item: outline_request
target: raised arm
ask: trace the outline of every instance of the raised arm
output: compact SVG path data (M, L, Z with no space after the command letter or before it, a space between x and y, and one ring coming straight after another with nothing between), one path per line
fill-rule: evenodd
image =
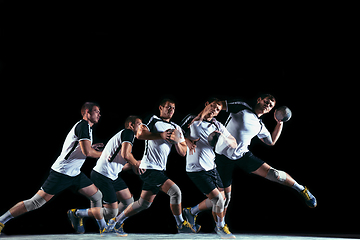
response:
M220 103L222 106L221 110L232 113L236 113L246 108L249 109L251 109L251 107L246 103L240 100L229 101L227 100L224 100L217 102ZM189 126L193 124L193 122L198 121L199 121L199 124L203 121L204 117L212 111L213 111L213 105L211 104L209 104L205 106L205 107L192 121L189 125Z
M271 139L270 137L261 138L260 140L264 142L266 144L270 146L274 146L277 141L279 138L281 134L283 127L283 122L276 119L275 115L274 117L277 122L277 124L274 129L271 135Z

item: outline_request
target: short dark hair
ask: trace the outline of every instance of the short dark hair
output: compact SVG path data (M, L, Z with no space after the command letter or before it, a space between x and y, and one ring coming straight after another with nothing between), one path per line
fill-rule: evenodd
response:
M137 122L136 121L136 119L142 119L140 117L133 115L129 115L131 116L127 117L124 124L125 124L125 129L131 121L132 124L133 123Z
M84 116L86 110L92 111L93 107L95 106L100 107L99 104L98 104L94 102L85 102L82 107L81 110L81 115Z
M276 103L276 100L274 96L268 93L264 94L260 94L258 98L260 97L261 99L268 98Z
M167 102L174 103L175 105L175 101L168 98L166 98L162 100L159 105L164 107L165 106Z
M211 98L208 98L207 102L211 103L214 102L218 103L222 100L218 100L220 99L213 97L209 97Z

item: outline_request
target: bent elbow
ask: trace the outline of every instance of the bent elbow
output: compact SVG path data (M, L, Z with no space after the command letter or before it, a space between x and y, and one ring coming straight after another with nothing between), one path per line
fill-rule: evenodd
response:
M140 135L136 137L138 140L148 140L146 138L141 135Z
M126 153L122 153L121 156L121 157L127 161L127 162L131 161L131 158L132 154L130 153L124 152Z
M91 157L91 155L89 151L83 151L83 153L85 156L86 157Z
M125 153L121 153L121 157L127 161L128 159L128 155L125 151Z

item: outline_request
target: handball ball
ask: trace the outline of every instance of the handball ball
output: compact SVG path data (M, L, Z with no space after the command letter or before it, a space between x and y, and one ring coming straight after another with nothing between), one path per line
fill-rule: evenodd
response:
M281 121L286 122L291 118L292 114L291 110L287 107L286 106L282 106L275 110L275 116L277 120Z

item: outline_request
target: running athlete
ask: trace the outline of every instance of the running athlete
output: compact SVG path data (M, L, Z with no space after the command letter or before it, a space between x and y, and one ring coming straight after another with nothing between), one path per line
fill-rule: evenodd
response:
M18 203L0 217L0 234L6 222L27 212L38 209L48 202L53 196L70 187L74 188L80 193L88 198L91 203L91 210L99 226L100 231L106 227L106 223L100 212L102 205L102 194L86 175L79 170L85 161L86 157L99 158L102 153L98 149L104 145L102 143L92 144L93 139L92 134L92 126L98 122L100 118L100 110L99 105L91 102L87 102L81 107L81 112L83 119L77 122L71 129L66 138L60 155L54 163L51 168L49 176L40 189L31 199L25 200Z
M277 123L274 130L271 135L259 117L270 112L275 105L276 101L272 95L268 94L264 94L258 98L254 108L250 107L247 103L240 101L222 101L223 109L230 113L225 125L230 134L235 137L238 146L234 149L225 144L217 144L215 150L217 154L216 160L217 168L225 188L226 201L229 202L231 197L231 187L233 170L236 165L246 172L255 174L270 180L292 188L299 192L304 199L309 208L314 208L318 205L316 199L307 188L297 183L290 175L283 171L274 168L252 154L248 148L253 137L257 136L261 141L270 146L274 146L281 134L283 126L283 122L276 119ZM201 121L210 109L206 107L195 120Z
M140 118L136 116L129 116L125 121L125 128L112 137L106 145L96 165L91 173L91 179L103 194L103 198L104 208L102 208L102 213L105 219L108 220L117 216L118 212L122 212L129 205L135 201L127 186L120 176L120 172L126 170L126 168L133 168L136 174L141 174L145 171L139 168L140 162L135 159L132 153L132 148L135 136L142 122ZM94 216L91 209L72 209L68 211L68 216L73 226L77 233L84 233L83 218L86 217L92 217ZM126 236L127 235L117 229L114 229L116 233L122 236ZM106 233L104 228L102 233Z
M170 121L175 111L175 102L169 99L164 99L159 106L160 113L159 117L154 115L144 124L140 128L137 135L138 139L146 140L144 154L139 168L147 171L139 177L144 181L140 198L129 206L119 215L116 218L109 221L109 231L115 226L116 229L122 228L123 222L129 217L137 213L150 207L154 199L160 190L170 196L170 207L177 224L177 228L179 232L194 232L189 223L183 219L181 203L181 192L179 187L165 175L167 160L173 144L177 152L181 156L185 156L187 147L180 127L176 124Z
M236 238L229 230L225 223L224 212L225 206L223 185L216 169L214 148L210 144L208 140L209 135L215 132L220 133L223 138L227 139L229 145L235 148L237 145L235 138L233 138L223 125L213 117L216 117L221 110L222 106L220 101L212 99L205 103L206 106L210 105L211 112L210 110L202 122L196 121L188 128L189 123L197 116L193 115L188 115L183 121L181 125L185 133L187 146L190 146L187 151L186 163L186 170L189 177L207 198L196 206L191 208L185 208L183 211L185 216L191 225L195 226L197 233L200 229L200 226L195 223L198 213L211 207L213 216L216 224L215 231L220 237L225 239ZM196 144L196 148L192 147Z

